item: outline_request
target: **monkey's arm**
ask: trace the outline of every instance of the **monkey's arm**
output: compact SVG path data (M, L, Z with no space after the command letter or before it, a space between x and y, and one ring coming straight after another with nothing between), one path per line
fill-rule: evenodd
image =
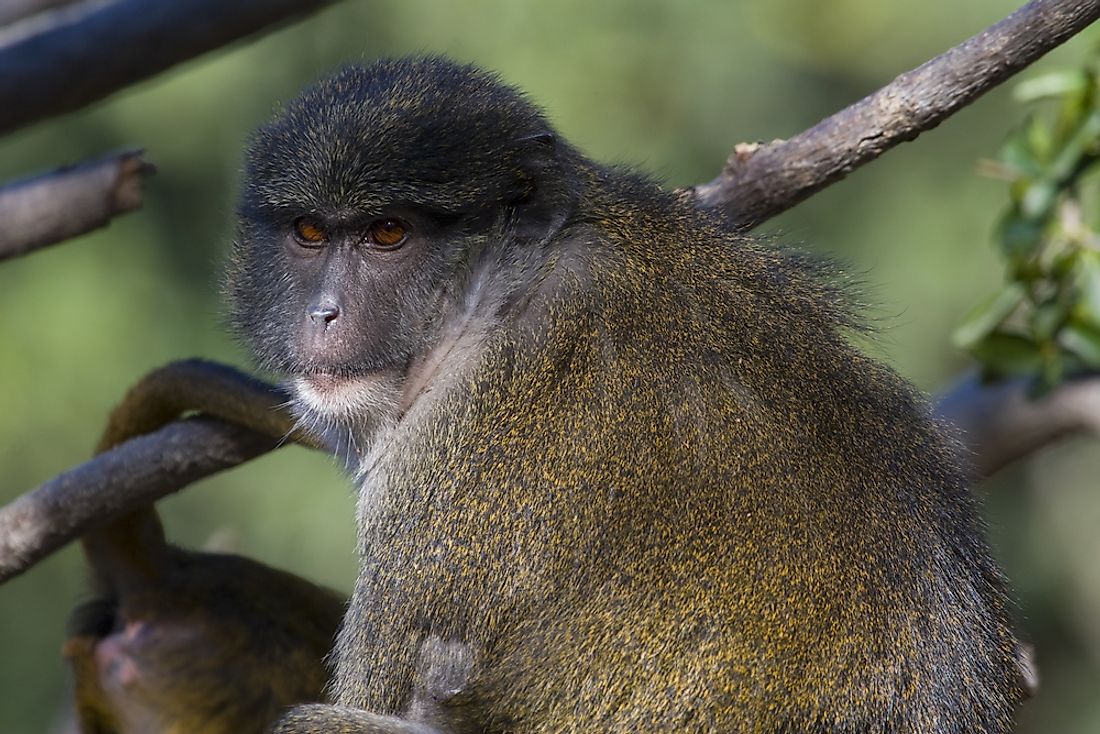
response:
M295 707L276 724L272 734L327 734L333 732L344 734L446 734L441 730L423 723L413 722L397 717L380 715L348 707L327 705L307 705Z

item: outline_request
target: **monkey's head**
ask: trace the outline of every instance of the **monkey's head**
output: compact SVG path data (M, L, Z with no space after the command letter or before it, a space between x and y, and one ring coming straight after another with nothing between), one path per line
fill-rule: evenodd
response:
M351 414L371 398L372 375L401 373L443 338L450 316L469 306L479 263L487 258L519 257L524 248L537 250L562 223L579 193L578 156L558 139L540 112L517 91L485 72L438 58L420 58L349 67L309 88L255 136L247 158L239 227L228 274L232 322L264 366L292 377L306 406L318 414Z

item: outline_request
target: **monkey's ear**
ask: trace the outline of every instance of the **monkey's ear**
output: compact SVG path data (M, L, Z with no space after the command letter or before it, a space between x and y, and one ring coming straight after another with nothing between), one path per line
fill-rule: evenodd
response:
M558 136L552 132L544 131L516 138L514 144L518 154L519 169L517 182L520 192L509 201L513 205L528 205L541 198L539 195L543 182L555 180L558 164Z

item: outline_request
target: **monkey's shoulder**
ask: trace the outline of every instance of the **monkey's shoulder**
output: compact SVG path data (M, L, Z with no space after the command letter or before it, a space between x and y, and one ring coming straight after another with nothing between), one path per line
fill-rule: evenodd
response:
M731 332L795 329L801 333L840 334L849 330L864 331L855 282L836 262L780 243L776 240L748 235L719 211L700 210L680 194L664 189L643 175L627 170L609 169L589 193L583 209L602 213L598 218L588 220L574 236L589 255L586 265L596 291L624 305L614 316L629 326L628 312L648 303L655 307L640 309L647 317L682 314L698 323L700 315L722 320ZM676 306L659 312L656 305Z

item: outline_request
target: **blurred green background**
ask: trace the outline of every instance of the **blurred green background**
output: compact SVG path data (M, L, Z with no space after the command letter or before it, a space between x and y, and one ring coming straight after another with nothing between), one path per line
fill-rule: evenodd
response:
M231 231L242 144L250 131L304 84L343 61L436 51L498 70L543 105L564 134L599 160L636 163L674 187L711 179L735 142L790 136L1011 12L1013 0L927 0L919 5L893 0L746 0L742 1L560 0L556 2L380 0L343 2L303 23L178 68L89 110L34 127L0 141L0 178L10 178L126 146L143 146L159 168L143 209L92 235L0 266L0 500L6 501L86 458L111 406L142 373L174 358L202 356L247 366L247 358L222 329L219 272ZM950 333L967 309L1002 280L990 233L1006 199L1002 184L975 175L976 160L993 156L1007 132L1026 115L1002 88L933 130L767 225L786 241L841 258L867 282L881 336L873 349L926 391L938 391L969 366L950 345ZM1037 645L1043 688L1021 713L1020 732L1100 733L1100 461L1093 442L1081 438L1052 449L983 486L993 543L1018 592L1025 635ZM342 589L350 589L354 570L352 494L349 485L328 459L293 447L190 488L161 504L171 538L193 547L229 537L238 550ZM59 654L65 617L83 591L80 557L69 547L0 590L0 732L49 732L65 698L67 674ZM1078 64L1099 37L1091 31L1053 54L1035 69Z

